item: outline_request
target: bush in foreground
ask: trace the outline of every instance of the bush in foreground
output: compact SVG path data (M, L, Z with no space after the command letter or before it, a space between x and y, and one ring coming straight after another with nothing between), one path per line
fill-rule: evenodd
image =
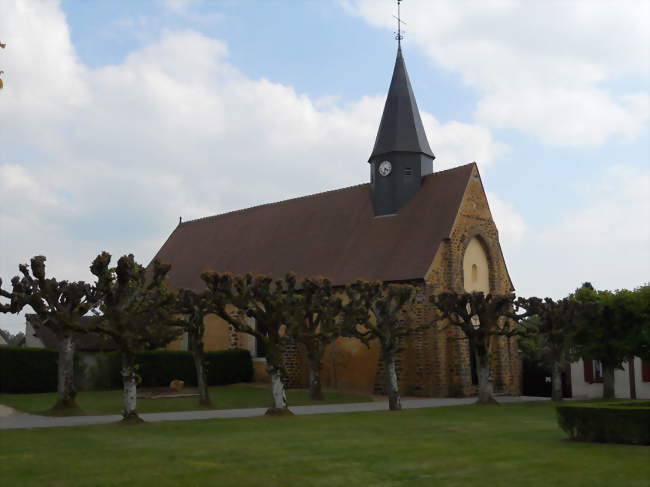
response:
M568 434L571 439L582 441L650 445L650 402L615 402L611 403L576 404L559 406L557 408L559 426Z
M57 364L58 352L53 350L16 347L0 347L0 393L19 393L52 392L57 390Z

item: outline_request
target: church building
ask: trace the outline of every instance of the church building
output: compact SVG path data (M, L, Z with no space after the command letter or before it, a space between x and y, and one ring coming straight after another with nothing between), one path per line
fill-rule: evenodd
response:
M426 296L443 291L479 291L502 294L515 290L510 279L477 165L473 163L442 171L434 171L434 155L427 140L400 46L377 137L369 158L370 179L368 183L179 223L155 257L171 265L170 287L203 290L200 274L206 270L267 274L280 278L291 270L301 277L323 275L340 287L358 278L416 285L417 295L411 316L420 322L432 321L432 308ZM476 378L472 372L468 345L458 330L438 325L409 339L397 363L402 394L439 397L472 395L476 392ZM322 374L322 386L344 390L382 393L384 380L378 345L367 347L354 339L339 338L325 352ZM252 352L257 380L265 379L265 355L252 336L236 332L215 315L206 317L205 349L246 348ZM495 392L519 394L521 369L516 339L496 339L491 372ZM288 387L307 387L308 366L300 349L289 347L285 353Z

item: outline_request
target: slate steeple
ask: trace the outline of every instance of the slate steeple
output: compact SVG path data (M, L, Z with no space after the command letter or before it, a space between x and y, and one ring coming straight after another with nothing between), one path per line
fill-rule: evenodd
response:
M408 152L421 153L435 159L429 144L424 129L403 58L401 47L399 47L389 90L374 147L369 162L374 158L392 152Z
M419 190L423 176L433 172L433 161L435 157L429 145L409 79L400 45L399 45L391 82L382 117L372 153L368 161L371 165L371 189L375 216L394 214Z

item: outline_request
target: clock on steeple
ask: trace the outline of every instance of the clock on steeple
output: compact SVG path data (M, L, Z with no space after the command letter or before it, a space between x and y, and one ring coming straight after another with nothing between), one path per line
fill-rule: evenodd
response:
M400 45L398 51L392 78L374 148L368 162L371 167L371 192L375 216L396 214L420 188L422 177L433 172L433 161L435 157L430 149L406 69Z

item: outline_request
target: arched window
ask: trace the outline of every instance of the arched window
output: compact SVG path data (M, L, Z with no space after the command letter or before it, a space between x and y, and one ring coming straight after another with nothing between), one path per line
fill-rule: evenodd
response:
M463 257L463 269L464 287L466 292L472 292L476 291L486 293L490 293L489 270L489 264L487 254L483 244L478 238L473 237L468 244Z

